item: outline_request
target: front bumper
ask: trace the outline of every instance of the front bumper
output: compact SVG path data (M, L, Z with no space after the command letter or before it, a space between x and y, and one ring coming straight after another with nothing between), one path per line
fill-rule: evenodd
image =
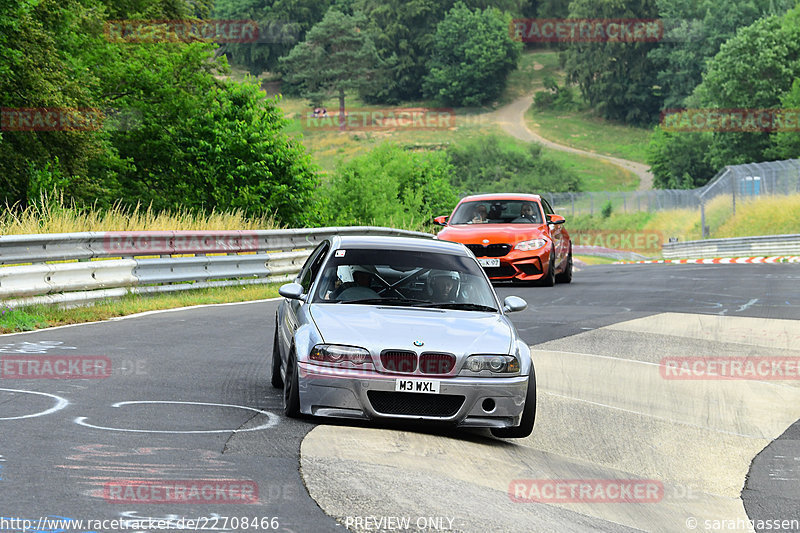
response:
M302 413L318 416L369 419L427 420L463 427L503 428L519 425L527 394L528 376L477 378L467 377L429 378L439 381L440 389L438 394L395 392L396 379L428 379L427 377L352 371L346 373L341 369L299 362L299 377L300 409Z
M548 248L536 251L527 251L525 252L513 250L504 256L498 258L500 261L500 267L483 267L487 275L492 281L509 281L513 280L526 281L535 281L540 279L545 276L549 267L550 253Z

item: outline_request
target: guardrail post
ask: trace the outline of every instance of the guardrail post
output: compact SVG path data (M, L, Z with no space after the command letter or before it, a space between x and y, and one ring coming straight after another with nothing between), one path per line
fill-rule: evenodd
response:
M708 237L708 229L705 223L705 215L704 202L701 201L700 205L701 217L701 237L704 239Z

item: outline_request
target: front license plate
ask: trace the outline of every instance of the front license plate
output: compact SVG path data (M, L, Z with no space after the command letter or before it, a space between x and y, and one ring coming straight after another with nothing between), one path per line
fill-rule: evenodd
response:
M395 392L411 392L435 394L439 394L440 387L440 382L437 380L422 380L400 379L396 379Z
M497 258L478 258L478 260L479 264L483 267L499 267L500 265L500 260Z

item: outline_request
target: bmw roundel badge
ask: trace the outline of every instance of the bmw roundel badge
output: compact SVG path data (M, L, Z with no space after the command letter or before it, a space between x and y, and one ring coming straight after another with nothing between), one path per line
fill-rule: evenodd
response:
M414 346L420 347L424 345L424 342L423 342L419 340L416 340L413 342Z

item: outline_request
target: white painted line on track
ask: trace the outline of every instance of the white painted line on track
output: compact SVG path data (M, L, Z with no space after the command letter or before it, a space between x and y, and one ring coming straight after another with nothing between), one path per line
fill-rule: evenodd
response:
M18 393L39 395L49 397L56 400L56 404L49 409L36 413L12 417L0 417L0 421L15 420L31 418L47 415L65 408L69 403L69 401L59 396L53 394L42 392L16 389L0 388L0 391L14 392Z
M200 308L239 305L269 302L283 299L281 297L272 298L240 302L234 302L211 304L204 304L159 310L148 311L119 317L115 317L105 320L64 325L38 329L30 331L0 334L0 338L15 335L24 335L66 328L98 324L107 324L117 321L146 316L156 314L182 311Z
M155 401L125 401L112 404L111 407L118 408L126 405L141 404L164 404L195 405L234 408L247 410L264 415L268 417L268 422L253 428L241 429L197 430L148 430L124 428L115 428L90 424L86 421L88 417L75 417L74 422L82 426L97 429L120 432L147 433L170 434L196 434L229 433L249 432L267 429L274 427L279 424L279 417L270 412L246 406L227 404L203 402L171 401Z

